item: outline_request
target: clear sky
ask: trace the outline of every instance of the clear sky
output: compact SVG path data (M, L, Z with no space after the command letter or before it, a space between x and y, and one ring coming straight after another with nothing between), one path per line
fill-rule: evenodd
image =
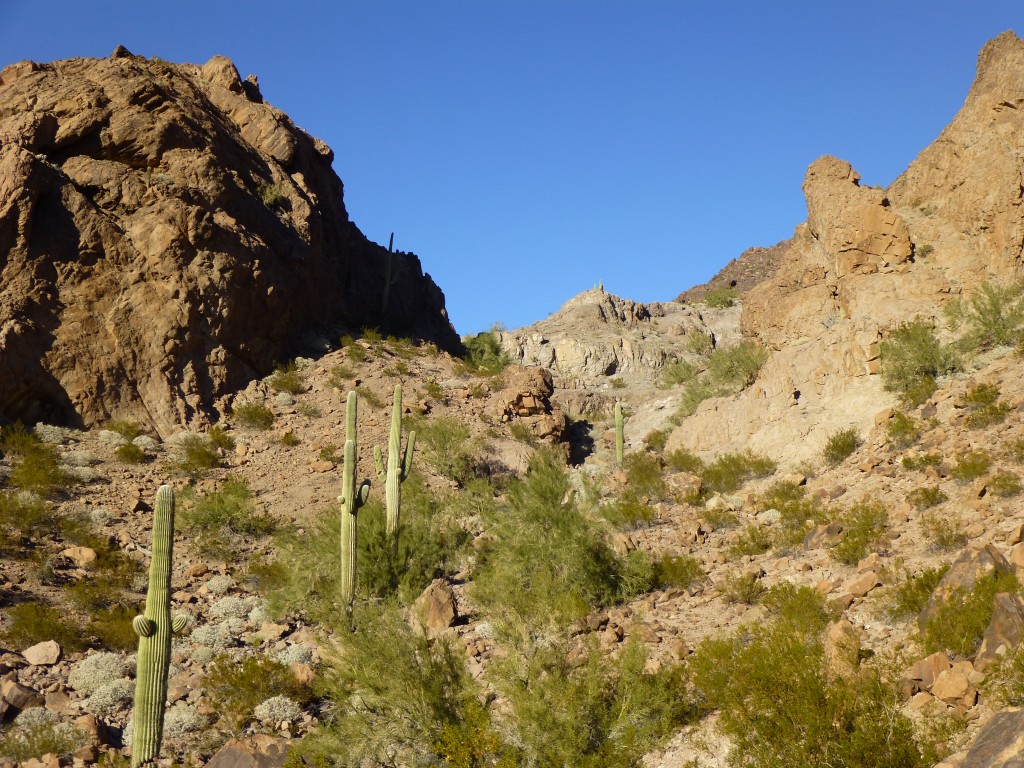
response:
M1009 28L1024 36L1024 3L1019 0L803 0L694 2L687 0L341 0L333 2L261 2L0 0L0 62L108 55L120 43L136 54L200 63L217 53L233 58L242 76L257 74L264 97L334 149L350 215L368 237L384 244L393 230L397 249L414 251L446 294L450 316L460 333L477 332L499 321L511 329L539 320L600 280L609 291L638 300L665 300L707 279L747 247L784 240L807 215L800 186L807 166L823 153L849 160L869 184L889 184L957 112L973 79L977 53L986 40Z

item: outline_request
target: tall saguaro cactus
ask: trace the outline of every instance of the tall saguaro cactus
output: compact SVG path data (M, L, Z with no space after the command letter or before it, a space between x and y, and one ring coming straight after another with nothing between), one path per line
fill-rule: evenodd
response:
M340 595L343 606L350 608L353 603L357 570L357 512L367 499L369 491L369 481L364 481L357 488L356 479L357 447L356 431L357 413L357 394L351 390L348 394L346 417L346 439L344 448L342 496L337 497L342 506L341 515L341 566Z
M401 451L402 409L402 388L399 384L395 386L391 425L389 438L387 464L385 468L380 446L374 446L374 458L378 477L385 485L387 520L387 535L393 551L397 551L401 501L401 485L407 478L411 467L415 441L415 431L410 432L404 456Z
M134 618L133 627L139 638L132 755L132 767L151 765L158 759L162 736L171 646L171 636L185 628L188 618L184 614L171 618L170 606L174 516L174 494L171 486L163 485L157 490L153 530L152 555L145 613Z
M623 415L621 402L616 402L614 408L615 432L615 443L616 459L617 465L621 467L623 463L624 447L624 434Z

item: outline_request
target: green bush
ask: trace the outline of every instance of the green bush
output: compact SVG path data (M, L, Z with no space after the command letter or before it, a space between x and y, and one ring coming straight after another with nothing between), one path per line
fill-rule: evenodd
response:
M962 528L963 524L958 515L941 514L937 512L933 512L923 515L920 522L922 530L933 548L939 551L950 551L959 549L967 543L967 537Z
M1000 285L985 282L971 298L964 303L963 312L967 331L961 343L969 350L986 350L998 346L1013 345L1019 342L1021 337L1021 327L1024 322L1024 287L1020 284Z
M213 660L203 684L204 694L231 734L240 734L253 718L253 710L264 701L276 695L284 695L303 706L312 700L312 690L296 678L287 665L263 655L247 656L240 659L226 655Z
M735 287L727 286L719 286L706 291L704 297L704 302L708 307L715 308L728 308L734 306L739 299L739 292Z
M708 496L718 493L732 493L738 490L748 481L755 478L766 477L774 473L777 467L776 463L768 457L756 454L748 450L741 453L727 453L717 456L713 462L705 466L701 473L702 485L701 495Z
M919 511L923 511L936 506L948 500L948 496L937 487L922 487L914 488L907 496L907 501Z
M823 456L826 462L834 466L840 463L855 452L862 443L859 433L855 428L851 427L831 434L826 441L823 452Z
M776 481L757 499L757 505L760 510L776 509L779 513L780 527L774 543L777 548L788 549L800 544L812 526L825 522L826 513L816 498L805 498L805 487L786 481Z
M210 443L216 448L222 451L228 452L234 450L236 446L236 442L223 426L213 426L208 432L207 437Z
M887 424L887 433L889 445L894 449L901 450L909 448L917 442L921 431L920 422L902 412L896 412Z
M127 464L139 464L147 461L147 455L144 449L133 443L129 442L121 445L116 448L114 452L116 458L120 461Z
M4 609L7 627L0 636L3 645L8 648L23 649L41 642L54 640L67 652L83 651L87 646L86 639L80 628L74 622L68 621L67 613L42 602L24 602Z
M999 385L983 382L967 391L960 401L960 405L967 410L967 416L966 423L969 428L982 428L1005 421L1006 416L1011 409L1009 405L999 402L1000 390Z
M221 467L220 456L211 439L205 435L189 434L183 437L178 444L177 452L178 456L175 465L178 470L194 479L199 477L210 469Z
M464 365L472 372L487 375L497 374L510 364L511 360L501 347L497 333L502 329L497 324L491 330L479 333L469 337L464 341L465 354L463 358Z
M752 604L760 600L766 590L756 573L748 571L738 571L733 573L726 574L718 585L718 591L726 602L731 603Z
M940 343L932 327L923 319L916 319L895 328L880 346L880 357L881 375L884 387L900 396L907 405L918 405L928 399L937 387L936 379L957 369L959 364L953 351Z
M960 485L965 485L985 475L991 466L991 458L986 452L976 450L957 456L957 465L951 470L950 474Z
M1023 490L1020 477L1016 474L1011 472L1000 472L992 477L988 484L989 491L998 497L1005 498L1019 495Z
M927 453L914 457L906 456L902 458L901 463L904 468L911 470L923 470L929 466L940 467L943 461L942 456L937 453Z
M265 512L257 510L252 503L253 495L245 480L237 477L229 477L221 485L219 490L203 494L188 503L182 504L178 518L180 526L190 531L194 536L194 540L201 550L208 553L223 554L232 552L244 541L268 535L277 527L274 519Z
M60 518L49 504L33 494L22 491L0 490L0 554L13 558L27 558L32 556L33 547L41 545L43 536L51 536L60 531Z
M694 328L686 337L686 350L696 355L706 356L710 354L714 347L714 337L709 333L698 332Z
M303 377L297 365L293 361L286 364L280 364L276 366L274 372L271 376L268 383L271 389L278 392L285 392L293 395L302 393L306 389Z
M0 428L0 450L9 459L13 458L11 470L7 479L7 485L12 488L28 491L44 498L52 498L67 489L74 480L59 467L59 457L55 447L41 441L34 433L28 430L18 421L12 426Z
M460 484L465 484L474 474L474 459L470 451L470 430L464 423L453 417L438 417L433 419L418 421L413 428L417 431L417 443L423 445L425 458L438 473Z
M975 653L991 620L994 609L994 598L997 593L1004 592L1016 593L1020 588L1013 573L991 573L979 577L972 589L959 587L951 592L926 622L922 636L923 644L928 652L945 651L967 657Z
M274 422L273 412L265 405L253 402L243 402L234 404L232 411L232 416L240 425L249 428L264 431L270 429Z
M665 460L666 465L671 469L699 475L704 469L705 465L703 461L694 454L684 449L679 449L666 455Z
M688 384L696 379L699 370L699 366L692 362L682 360L678 360L665 365L662 371L661 378L662 387L669 388L679 385Z
M90 740L86 733L71 723L61 722L56 714L41 708L29 708L19 714L12 724L0 734L0 754L15 761L19 764L26 763L33 758L41 758L48 754L52 754L67 761L75 750L87 745Z
M663 430L653 430L648 434L644 440L646 446L649 450L659 454L663 453L669 436L667 432Z
M553 452L541 452L532 457L526 478L509 486L507 507L486 515L496 538L481 554L472 593L474 599L497 619L502 631L521 633L527 642L541 634L549 633L587 615L594 608L614 602L619 591L617 562L599 532L577 506L571 494L568 476Z
M739 532L736 540L728 549L729 554L733 557L751 556L765 553L774 545L774 538L769 530L756 524L748 524Z
M828 616L822 597L809 588L788 587L765 598L772 619L746 628L727 638L706 640L698 649L691 663L694 687L707 706L719 712L719 727L733 744L731 756L736 763L753 768L840 766L847 768L923 768L928 764L918 748L911 723L900 710L900 698L895 686L874 668L862 666L857 674L848 676L828 674L822 635Z
M840 517L839 521L843 527L843 538L832 547L832 555L841 562L848 565L855 565L881 543L887 528L887 513L884 506L877 502L860 502L855 504Z
M123 436L126 440L131 441L143 434L143 430L140 424L134 420L122 419L115 419L107 423L107 429Z
M681 394L679 407L673 419L674 424L680 424L682 419L693 414L703 401L722 394L720 390L712 385L709 378L702 377L687 383Z
M949 565L928 569L917 575L910 575L886 592L887 597L885 607L885 611L890 618L897 621L917 616L923 609L949 567Z
M708 375L716 384L737 391L744 389L755 381L760 370L767 360L770 354L767 349L755 341L745 340L731 347L715 349L708 358Z
M695 584L700 583L706 580L707 574L703 566L693 557L689 555L670 555L666 554L655 560L655 586L661 588L676 587L682 589L687 589Z

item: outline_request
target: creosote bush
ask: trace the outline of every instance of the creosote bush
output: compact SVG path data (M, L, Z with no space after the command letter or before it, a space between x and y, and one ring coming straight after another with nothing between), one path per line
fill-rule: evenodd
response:
M832 547L832 555L841 562L848 565L855 565L883 542L887 526L887 513L885 508L880 502L860 502L855 504L838 518L843 528L843 538Z
M139 464L145 462L148 458L144 449L134 443L128 442L117 447L114 452L116 458L120 461L127 464Z
M239 660L226 655L214 660L204 682L204 691L226 727L233 733L239 733L255 718L254 711L260 704L276 695L284 695L302 706L310 702L314 696L311 689L297 679L287 665L263 655L247 656Z
M776 471L777 465L771 458L748 451L740 453L732 452L719 455L709 464L704 465L700 473L703 482L701 492L702 496L708 497L716 493L732 493L738 490L749 480L769 476Z
M991 466L991 457L984 451L974 450L957 457L957 465L950 471L950 475L961 485L967 484L985 475Z
M502 329L500 325L496 325L490 330L467 337L463 344L465 351L463 362L467 369L475 374L492 375L499 373L512 362L500 345L498 334Z
M960 343L969 351L981 351L1000 346L1011 346L1019 343L1024 322L1024 285L1017 283L1003 285L987 282L969 299L961 303L960 311L967 330Z
M887 615L894 620L903 620L917 616L925 606L944 575L949 569L948 565L927 569L916 575L909 575L887 592L887 598L885 608Z
M929 764L917 744L912 724L900 710L901 700L896 686L877 669L863 664L855 675L828 675L822 636L829 617L822 596L810 588L783 585L770 591L764 600L771 620L741 629L732 636L707 640L698 648L691 665L694 686L705 707L719 711L719 726L733 744L732 758L751 768L834 766L848 768L923 768Z
M242 541L268 535L274 531L276 523L267 513L257 510L252 503L253 495L245 480L237 477L229 477L221 485L219 490L203 494L188 502L187 496L183 501L178 519L180 526L192 532L199 547L205 552L223 554L232 552Z
M880 357L881 375L884 387L900 396L907 405L919 405L928 399L937 387L937 378L958 369L959 364L955 354L951 349L940 343L931 325L919 318L904 324L893 330L880 346Z
M253 402L241 402L234 405L232 409L232 418L243 427L264 431L269 429L274 424L274 415L270 408L262 404Z
M13 759L19 763L51 754L66 760L70 758L73 752L89 743L89 735L71 723L62 723L56 714L39 706L25 710L18 714L13 723L0 734L0 755Z
M855 452L858 447L863 443L856 428L851 427L832 433L827 439L823 452L823 456L826 462L832 465L837 465Z
M916 443L920 435L921 429L920 423L915 419L902 412L896 412L889 421L887 425L887 434L889 446L896 450L901 450L909 448Z
M86 640L80 628L68 622L66 613L42 602L26 602L17 604L5 609L5 617L7 626L2 635L2 643L5 647L23 649L44 641L53 640L57 642L68 652L85 650Z
M988 573L978 578L971 590L959 587L950 593L926 623L922 635L923 644L928 652L947 651L966 657L975 653L992 618L995 594L1002 592L1017 593L1019 585L1013 573Z
M715 308L728 308L734 306L739 299L739 292L735 287L729 286L720 286L708 290L704 296L704 302L708 307Z
M284 364L280 364L276 366L274 372L270 377L268 383L271 389L277 392L285 392L293 395L303 393L306 387L300 370L295 362L291 362Z
M923 515L920 522L922 530L932 548L941 552L945 552L959 549L967 543L967 537L963 529L963 522L958 514L946 514L935 511Z
M907 495L907 501L919 511L923 511L939 505L948 499L945 493L938 487L926 487L922 486L914 489Z
M194 479L202 476L207 470L220 467L221 459L217 449L209 436L196 434L188 434L178 440L175 448L176 458L175 467L181 472Z

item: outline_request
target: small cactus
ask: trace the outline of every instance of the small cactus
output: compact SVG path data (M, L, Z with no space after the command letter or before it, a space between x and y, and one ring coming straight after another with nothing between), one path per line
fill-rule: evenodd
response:
M378 477L385 485L387 520L386 526L387 536L393 551L397 551L401 501L401 483L407 479L411 467L415 441L415 431L410 432L404 456L401 452L402 408L402 388L400 384L395 386L390 434L389 438L387 464L385 468L380 446L374 446L374 458Z
M623 415L621 402L616 402L614 408L615 430L615 443L616 459L617 465L621 467L623 463L624 449L624 438Z
M170 610L171 578L174 520L174 494L171 486L163 485L157 491L153 529L152 560L144 615L135 616L132 626L139 637L132 756L132 767L154 764L159 756L163 728L172 633L179 633L187 626L188 617L184 615L175 616L172 621Z
M348 394L346 417L346 439L344 449L342 494L337 498L341 506L341 567L340 594L342 605L347 609L351 608L354 598L357 569L357 511L365 502L369 493L369 481L364 480L357 488L355 476L357 459L356 423L357 417L357 394L352 390Z

